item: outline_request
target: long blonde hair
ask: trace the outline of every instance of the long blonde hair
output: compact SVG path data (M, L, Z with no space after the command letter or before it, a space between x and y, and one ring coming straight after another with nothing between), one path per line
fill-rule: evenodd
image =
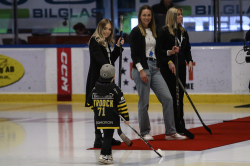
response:
M163 27L168 27L170 34L173 34L171 35L175 36L173 29L174 29L174 15L176 12L176 15L179 10L180 10L182 14L183 10L184 9L180 8L173 7L169 9L166 16L166 25ZM186 30L183 28L182 24L179 24L177 25L180 30L183 35Z
M88 43L89 45L90 43L90 41L93 36L99 44L105 47L107 47L107 42L111 45L113 48L113 46L115 42L115 40L113 38L114 33L114 29L112 23L109 19L102 19L98 24L96 29L94 33L91 37ZM105 27L108 24L112 25L111 26L111 34L109 35L107 39L105 38L103 34L103 31ZM106 41L107 40L107 41L106 43Z
M146 31L144 27L140 18L141 14L144 9L147 9L151 11L151 20L149 24L149 28L150 28L152 32L154 37L157 38L156 29L154 17L153 12L151 7L147 5L143 5L140 9L138 15L138 26L142 34L142 36L146 36Z

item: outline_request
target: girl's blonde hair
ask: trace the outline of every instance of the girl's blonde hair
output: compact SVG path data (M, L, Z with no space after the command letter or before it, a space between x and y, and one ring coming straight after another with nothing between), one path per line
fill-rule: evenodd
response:
M157 38L156 29L154 17L153 12L151 7L147 5L143 5L140 9L138 15L138 26L143 36L146 36L146 31L144 27L140 18L141 15L143 10L146 9L150 10L151 12L151 20L149 24L149 28L150 28L152 32L154 37Z
M107 47L107 42L111 45L113 48L113 46L115 42L113 38L114 33L114 29L112 23L109 19L102 19L98 24L96 29L94 33L91 37L88 43L89 45L90 43L90 41L93 36L99 44L105 47ZM111 26L111 33L108 37L107 39L105 38L103 34L103 31L105 27L108 24L112 25ZM106 43L106 41L107 40L107 41Z
M173 34L171 35L175 36L174 32L173 28L174 30L174 15L176 12L176 15L179 10L180 10L182 14L183 10L184 9L180 8L173 7L169 9L166 16L166 25L163 27L168 27L170 34ZM182 24L179 24L177 25L180 30L183 35L186 30L183 28Z

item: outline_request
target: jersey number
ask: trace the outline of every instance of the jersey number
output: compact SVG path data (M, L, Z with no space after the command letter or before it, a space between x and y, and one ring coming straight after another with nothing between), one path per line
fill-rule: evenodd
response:
M99 116L101 116L105 116L105 107L98 107L99 112ZM102 115L101 114L102 111Z

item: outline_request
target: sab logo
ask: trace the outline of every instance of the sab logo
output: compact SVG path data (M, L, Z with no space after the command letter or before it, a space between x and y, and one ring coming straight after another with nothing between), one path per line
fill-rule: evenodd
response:
M12 148L16 147L22 144L25 140L26 134L24 128L20 125L16 123L12 122L11 121L6 119L0 118L0 123L1 135L0 148L1 152L8 151Z
M21 63L20 63L16 60L6 56L0 54L0 87L3 87L11 84L16 82L22 78L24 74L24 68Z
M45 0L45 2L52 4L86 4L91 3L97 1L95 0L76 0L66 1L60 0L62 1L54 0Z
M13 0L1 0L0 3L1 3L5 5L11 6L13 4L12 1ZM18 0L17 5L20 5L25 3L29 0ZM9 1L10 1L10 2L9 3Z

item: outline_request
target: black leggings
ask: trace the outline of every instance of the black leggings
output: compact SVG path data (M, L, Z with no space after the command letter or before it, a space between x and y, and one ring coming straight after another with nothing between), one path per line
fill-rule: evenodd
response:
M111 155L112 153L112 149L111 151L112 146L111 144L114 132L114 129L103 129L104 135L104 137L101 151L101 155Z

